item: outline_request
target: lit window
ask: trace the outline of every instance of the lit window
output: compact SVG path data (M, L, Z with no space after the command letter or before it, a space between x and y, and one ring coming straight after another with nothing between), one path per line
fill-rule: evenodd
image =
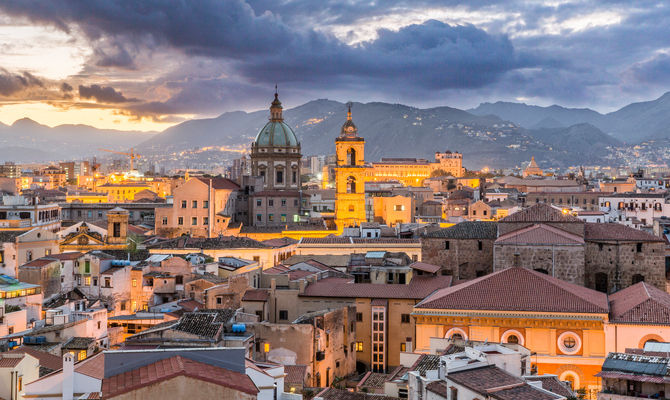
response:
M363 343L362 341L358 341L357 343L356 341L356 351L359 352L363 352Z
M85 277L85 284L86 286L90 286L91 284L91 278L92 277L89 276Z
M86 359L86 350L80 350L77 356L78 361L82 361L82 360Z

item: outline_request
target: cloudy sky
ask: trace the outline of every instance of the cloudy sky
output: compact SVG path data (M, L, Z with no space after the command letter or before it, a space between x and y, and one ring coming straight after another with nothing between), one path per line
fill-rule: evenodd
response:
M0 122L9 123L26 116L44 124L81 123L116 129L160 130L189 118L212 116L231 110L254 110L267 107L276 82L286 108L318 97L344 101L388 101L420 106L448 105L465 109L484 101L520 101L542 105L558 104L607 112L631 102L656 98L670 89L670 2L639 0L622 1L568 0L453 1L405 0L104 0L1 0L0 5Z

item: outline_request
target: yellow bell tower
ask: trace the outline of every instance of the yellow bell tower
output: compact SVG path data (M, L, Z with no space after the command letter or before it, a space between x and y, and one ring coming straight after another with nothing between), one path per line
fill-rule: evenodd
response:
M365 140L357 135L357 129L352 120L351 111L351 105L348 107L347 120L342 127L340 135L335 141L337 158L335 172L336 189L335 222L338 228L357 226L366 221L365 200L365 179L367 167L364 160L364 152Z

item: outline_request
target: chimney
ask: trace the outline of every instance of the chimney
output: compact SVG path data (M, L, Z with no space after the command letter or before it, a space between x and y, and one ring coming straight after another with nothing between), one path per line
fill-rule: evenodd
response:
M307 281L305 279L301 279L299 282L299 293L302 294L304 293L306 287Z
M63 354L63 366L62 373L63 377L62 384L62 400L74 400L74 354L70 352Z
M276 279L274 278L271 279L270 289L274 291L276 288Z

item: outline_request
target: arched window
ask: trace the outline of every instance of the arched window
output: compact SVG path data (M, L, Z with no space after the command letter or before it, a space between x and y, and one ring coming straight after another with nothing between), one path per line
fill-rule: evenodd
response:
M519 338L515 335L509 335L507 339L507 343L516 344L520 343L519 342Z
M350 205L348 209L350 211L348 212L353 212L355 211L355 207L352 205Z
M353 177L351 176L347 178L347 193L356 193L356 179Z
M644 280L644 276L640 274L634 274L632 278L632 284L637 284L635 283L643 282Z
M349 148L347 151L347 162L346 160L347 165L351 166L355 166L356 164L356 150L353 148Z

